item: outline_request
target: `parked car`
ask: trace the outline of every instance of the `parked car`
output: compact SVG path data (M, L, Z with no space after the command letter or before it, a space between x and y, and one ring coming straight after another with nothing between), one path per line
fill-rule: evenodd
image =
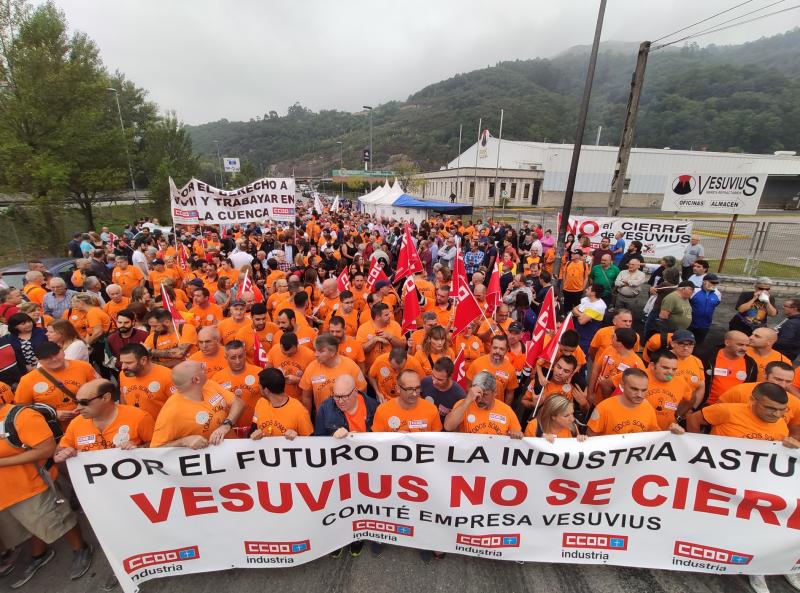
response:
M71 277L75 269L75 260L68 258L46 258L41 260L47 270L51 275L60 277L64 279L68 287L72 288ZM0 269L0 274L2 274L2 279L9 287L13 287L21 289L24 285L24 277L28 270L28 266L27 262L20 262Z

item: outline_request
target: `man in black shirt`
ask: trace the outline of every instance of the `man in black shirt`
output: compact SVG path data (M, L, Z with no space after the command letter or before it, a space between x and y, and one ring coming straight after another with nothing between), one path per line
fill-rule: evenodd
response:
M465 397L465 392L463 388L452 380L454 365L452 360L448 357L440 357L433 365L431 375L423 378L421 382L421 397L436 405L442 419L451 411L456 402Z

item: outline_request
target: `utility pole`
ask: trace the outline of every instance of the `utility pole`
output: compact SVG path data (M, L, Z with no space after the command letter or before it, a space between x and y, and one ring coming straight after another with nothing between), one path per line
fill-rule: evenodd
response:
M139 203L138 192L135 184L135 180L132 168L131 160L121 111L121 107L119 99L119 93L117 89L109 87L104 90L114 93L123 140L132 188L134 195L134 216L138 219Z
M225 189L225 179L224 175L223 162L221 157L220 148L220 140L212 140L216 145L217 152L220 169L221 189Z
M335 142L339 145L340 149L340 167L341 185L340 192L342 201L344 200L343 189L344 180L343 165L343 143L344 142L340 141Z
M475 166L474 171L473 194L472 199L472 203L473 209L475 204L475 199L477 195L477 177L478 157L480 145L481 132L482 122L482 118L479 118L478 135L476 146Z
M622 132L617 160L611 187L611 191L607 208L607 216L618 216L620 211L622 198L633 139L643 83L651 42L645 41L640 45L635 69L631 79L631 86L624 125Z
M459 129L458 155L457 158L457 176L455 193L459 199L463 198L459 187L460 179L460 159L462 143L462 138L463 124L460 124Z
M500 152L502 141L502 131L504 111L505 110L501 109L500 118L499 134L497 152L494 185L494 194L492 197L492 210L491 217L494 218L494 211L499 188L498 183L498 176L500 156Z
M558 232L556 255L553 268L553 279L558 279L572 204L578 166L592 88L604 16L607 0L600 0L600 4L590 59L583 93L571 163ZM561 282L556 280L557 292L561 293Z

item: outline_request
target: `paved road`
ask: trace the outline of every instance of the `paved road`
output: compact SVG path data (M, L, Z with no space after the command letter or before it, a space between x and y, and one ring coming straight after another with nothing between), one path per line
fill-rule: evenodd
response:
M452 555L427 565L421 562L416 551L398 547L388 548L380 560L366 548L356 560L345 555L337 561L326 557L304 566L294 568L244 569L153 580L141 585L142 593L259 593L265 590L305 593L395 593L399 591L432 593L456 591L463 593L518 593L523 592L568 593L747 593L751 591L745 577L710 575L668 571L597 566L529 563L523 566L514 563ZM70 552L64 542L59 542L55 559L21 591L29 593L95 593L111 577L112 572L102 553L97 553L91 571L79 581L70 582L63 577L69 572ZM732 314L735 295L726 294L716 316L718 320L708 338L709 344L721 338ZM781 577L772 577L768 580L772 593L789 593L794 591ZM0 591L7 590L17 571L0 580Z

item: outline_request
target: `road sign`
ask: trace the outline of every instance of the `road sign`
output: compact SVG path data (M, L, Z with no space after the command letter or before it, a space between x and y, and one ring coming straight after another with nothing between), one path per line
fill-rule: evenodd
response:
M369 149L364 149L363 152L363 163L367 163L371 161L371 154Z
M240 162L239 158L232 158L226 157L223 159L224 163L224 168L225 172L234 172L232 173L240 172Z

